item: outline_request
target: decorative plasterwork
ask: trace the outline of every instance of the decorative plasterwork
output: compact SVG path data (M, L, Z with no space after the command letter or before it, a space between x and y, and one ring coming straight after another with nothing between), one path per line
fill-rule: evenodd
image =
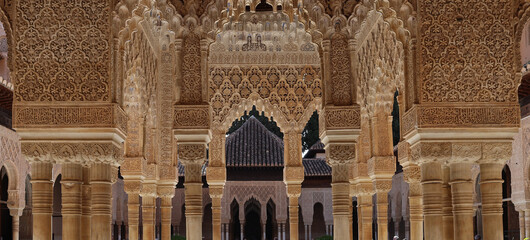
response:
M459 163L463 162L474 163L496 163L503 164L510 159L512 152L512 145L511 141L497 142L482 142L478 141L462 142L456 142L447 141L443 142L423 142L415 144L411 147L409 161L416 164L422 164L427 162L436 161L443 163L441 164L452 163Z
M402 136L418 128L458 128L481 127L518 127L520 119L519 114L520 109L518 105L512 106L490 106L486 107L474 106L448 106L444 107L440 106L427 106L417 105L403 115L401 123Z
M66 102L70 101L79 102L109 101L111 94L111 45L109 36L111 31L110 22L110 1L91 0L79 2L71 1L49 1L41 2L28 0L17 2L16 6L15 39L16 44L14 56L15 60L14 73L16 79L15 84L15 102Z
M359 106L345 106L339 107L331 106L327 106L320 112L319 125L319 130L321 134L325 131L329 130L352 129L358 129L361 127L360 110Z
M520 68L514 60L516 41L514 40L515 32L513 25L513 18L514 6L507 1L497 1L485 2L481 0L472 0L449 4L435 0L420 1L418 6L420 19L424 19L419 27L419 51L417 62L419 69L420 99L421 103L457 102L476 103L515 103L517 99L517 89L520 79L515 77Z
M116 128L120 130L124 133L127 133L127 117L121 108L115 104L102 104L104 105L81 106L43 106L39 105L27 106L15 106L14 111L14 128L77 128L81 127L102 128Z
M174 128L179 129L209 129L210 125L210 111L208 105L176 105L174 109Z
M65 163L75 163L82 164L88 167L93 162L107 163L113 165L119 164L123 159L121 146L117 146L116 144L109 142L95 142L86 141L82 142L22 142L21 145L22 153L30 163L33 162L49 162L58 164Z

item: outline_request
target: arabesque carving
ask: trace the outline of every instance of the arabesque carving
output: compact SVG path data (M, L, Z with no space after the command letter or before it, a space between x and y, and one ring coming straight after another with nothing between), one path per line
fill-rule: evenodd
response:
M15 22L14 28L17 33L15 37L15 65L13 70L17 80L15 84L15 102L64 102L69 101L80 102L109 101L111 93L110 73L111 45L109 40L110 28L110 11L109 1L92 0L79 2L63 0L58 1L40 2L28 0L16 2L16 15L19 20Z

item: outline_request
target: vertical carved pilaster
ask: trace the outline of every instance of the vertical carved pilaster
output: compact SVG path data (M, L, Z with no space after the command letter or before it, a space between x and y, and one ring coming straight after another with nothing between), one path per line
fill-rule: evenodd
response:
M209 193L212 200L212 229L213 233L212 236L213 240L221 240L222 236L221 229L221 201L223 194L224 185L226 180L226 162L225 145L226 137L224 131L219 131L212 134L212 139L209 144L209 160L208 167L206 170L206 176L209 187Z
M442 193L443 193L442 197L443 205L443 239L450 240L454 239L454 226L452 207L452 202L451 187L449 183L450 181L450 168L444 164L443 169L443 178Z
M301 134L293 131L284 134L284 159L285 163L284 172L284 181L286 185L287 195L289 199L289 213L290 235L290 239L295 240L299 240L298 223L299 214L298 199L301 194L301 184L304 178L304 172L302 162Z

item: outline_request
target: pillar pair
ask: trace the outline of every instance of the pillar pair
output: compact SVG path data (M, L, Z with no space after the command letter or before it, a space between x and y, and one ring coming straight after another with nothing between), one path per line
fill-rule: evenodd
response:
M473 186L471 170L473 164L478 163L481 175L480 188L482 195L482 219L484 230L482 238L486 240L502 239L503 235L502 214L502 170L505 162L511 155L511 143L436 143L422 144L421 149L422 153L430 161L421 161L425 230L425 239L473 239ZM444 187L446 181L450 185L452 212L452 220L448 214L449 199L440 196L448 195L449 187ZM450 232L454 233L451 238ZM453 223L450 227L451 219Z
M75 163L63 163L61 168L62 170L62 197L63 237L66 239L86 239L87 235L92 239L111 239L111 200L112 168L110 164L106 163L92 163L90 166L90 186L91 190L90 201L86 201L88 197L83 194L81 190L87 187L82 185L87 179L82 177L89 171L83 169L82 165ZM52 206L53 200L52 195L53 191L52 176L52 172L53 164L44 162L31 162L32 179L33 229L33 235L34 239L52 240ZM84 204L90 203L90 207L84 206ZM90 228L90 232L86 231ZM89 208L90 213L87 212Z

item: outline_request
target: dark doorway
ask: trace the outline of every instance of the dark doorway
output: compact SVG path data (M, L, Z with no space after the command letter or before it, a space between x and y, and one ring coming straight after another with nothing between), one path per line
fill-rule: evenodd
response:
M312 233L312 238L314 238L315 239L326 235L326 225L324 217L323 206L320 202L314 203L313 210Z
M259 202L255 199L250 199L245 205L245 214L244 235L244 239L249 240L260 240L262 235L261 218L260 220L261 207Z
M276 214L276 207L274 202L270 199L267 204L267 213L266 232L266 239L269 240L273 240L277 235L278 231L276 225L277 227Z
M12 239L12 219L10 215L9 210L7 206L8 194L8 189L9 181L6 169L3 166L0 171L0 235L1 239Z
M507 164L502 171L502 177L503 181L502 186L503 208L503 219L504 239L518 239L520 235L519 232L519 215L515 208L515 207L511 200L511 172Z
M230 235L229 238L231 240L239 240L241 235L241 230L239 216L239 206L238 202L234 199L231 204L230 207L231 215L229 230Z
M203 239L208 240L212 239L212 204L210 203L205 206L203 214L203 222L202 226L203 232Z

